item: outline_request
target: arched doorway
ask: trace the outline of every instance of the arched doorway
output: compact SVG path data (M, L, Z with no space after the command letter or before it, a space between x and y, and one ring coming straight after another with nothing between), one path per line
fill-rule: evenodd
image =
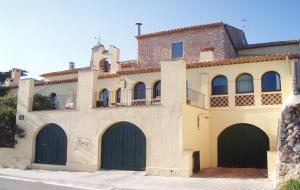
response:
M40 130L36 137L35 158L35 163L46 164L60 165L64 165L66 164L67 154L67 137L63 129L59 126L55 124L48 124Z
M236 124L227 128L219 135L218 140L218 166L221 167L246 168L267 168L267 152L269 149L269 140L267 135L262 130L257 127L253 125L247 124Z
M101 160L101 168L106 169L134 170L145 170L146 164L146 138L142 131L138 127L131 123L125 122L121 122L116 124L115 124L106 130L102 137Z

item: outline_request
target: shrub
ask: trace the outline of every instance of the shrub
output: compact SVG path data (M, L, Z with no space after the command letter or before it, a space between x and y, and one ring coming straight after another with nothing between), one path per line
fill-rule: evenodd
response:
M0 147L8 147L13 148L17 142L16 137L20 138L24 138L25 136L25 131L16 124L16 113L17 99L15 96L7 95L6 96L0 97Z
M282 184L278 189L279 190L300 190L300 180L292 179L291 179L287 181Z
M44 96L40 94L34 94L33 99L32 109L33 111L44 110L48 110L55 109L55 106L53 102L49 96Z

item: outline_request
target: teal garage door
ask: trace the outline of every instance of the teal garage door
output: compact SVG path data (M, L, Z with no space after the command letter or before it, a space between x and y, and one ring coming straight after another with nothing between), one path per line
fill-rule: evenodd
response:
M116 124L111 127L104 133L102 138L101 155L101 168L106 169L132 170L145 170L146 164L146 138L142 131L138 127L133 124L126 122L121 122Z
M59 126L55 124L48 124L48 125L41 129L38 134L36 138L35 159L35 163L46 164L60 165L64 165L66 164L67 156L67 137L63 129Z
M221 167L246 168L267 168L267 152L269 149L269 140L267 135L262 130L255 126L248 124L236 124L226 129L219 135L218 142L218 166Z

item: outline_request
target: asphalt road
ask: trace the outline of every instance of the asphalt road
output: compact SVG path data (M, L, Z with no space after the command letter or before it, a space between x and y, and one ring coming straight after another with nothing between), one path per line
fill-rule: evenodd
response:
M79 188L67 187L55 185L52 185L39 182L34 182L11 179L3 178L0 177L0 190L84 190L86 189Z

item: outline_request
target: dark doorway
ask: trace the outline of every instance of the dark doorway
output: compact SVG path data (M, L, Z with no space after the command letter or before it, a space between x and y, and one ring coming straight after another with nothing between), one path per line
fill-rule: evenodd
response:
M196 173L200 171L200 151L197 151L193 152L193 173Z
M244 168L267 168L267 152L269 149L269 140L267 135L262 130L255 126L248 124L236 124L226 129L219 135L218 142L218 166L221 167Z
M35 162L37 163L46 164L61 165L65 165L66 164L67 154L67 137L63 129L59 126L55 124L49 124L40 130L36 138L35 158Z
M101 160L101 168L106 169L134 170L145 170L146 164L146 138L142 131L137 127L133 124L126 122L121 122L114 125L107 130L103 135L102 139Z

